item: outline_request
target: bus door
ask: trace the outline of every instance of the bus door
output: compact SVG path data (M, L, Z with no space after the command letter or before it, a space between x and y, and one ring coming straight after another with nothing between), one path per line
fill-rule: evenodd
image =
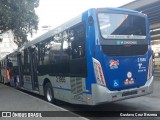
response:
M33 90L34 90L38 91L39 89L38 80L37 73L38 59L38 54L37 50L39 49L33 48L30 49L30 53L31 67L31 74L32 86Z
M24 85L23 77L23 73L22 62L22 55L20 54L17 55L18 67L19 79L17 79L18 86L21 87Z

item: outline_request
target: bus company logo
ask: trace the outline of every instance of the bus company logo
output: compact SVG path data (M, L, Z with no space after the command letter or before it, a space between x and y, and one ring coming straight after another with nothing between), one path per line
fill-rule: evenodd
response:
M146 72L146 68L145 65L144 67L142 63L138 63L138 72Z
M110 63L109 67L110 65L110 69L118 69L119 64L119 60L110 60L109 65Z
M140 70L142 67L142 63L139 63L138 66Z

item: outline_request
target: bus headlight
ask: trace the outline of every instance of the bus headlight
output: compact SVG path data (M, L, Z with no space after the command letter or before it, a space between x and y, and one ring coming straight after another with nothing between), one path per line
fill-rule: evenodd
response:
M99 61L93 58L92 60L93 60L94 71L97 83L101 85L106 86L105 80L102 69L101 65Z

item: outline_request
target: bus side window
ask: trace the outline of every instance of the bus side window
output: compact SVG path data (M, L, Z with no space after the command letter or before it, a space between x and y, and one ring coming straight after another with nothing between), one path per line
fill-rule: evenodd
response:
M86 70L87 72L86 63L86 46L85 48L86 44L85 29L85 25L82 21L82 23L78 24L73 27L72 27L70 31L72 31L72 39L70 39L71 43L71 49L70 70L71 76L76 76L85 77L87 73Z
M24 57L23 55L24 59L23 58L24 62L24 74L28 75L30 73L29 64L30 63L29 56L29 51L30 50L26 49L24 51Z
M82 58L85 57L85 33L84 24L82 23L78 25L77 25L74 27L73 27L72 31L73 29L73 40L71 40L71 44L72 52L71 50L72 55L72 59Z
M39 64L39 58L38 49L38 45L34 45L34 47L33 45L31 49L30 47L30 53L31 51L32 55L30 54L33 60L33 63L35 68L33 69L37 69L37 67Z
M38 60L39 58L39 63L40 65L44 65L48 64L47 61L46 57L48 56L46 56L48 52L47 49L48 41L46 41L44 42L39 44L38 47L38 52L39 56Z
M48 46L48 51L50 64L56 64L60 62L61 60L61 54L62 40L61 36L59 35L58 39L54 36L52 40L50 42Z
M39 61L40 65L43 65L44 57L44 45L42 44L40 44L38 49L39 53Z
M51 40L51 38L42 43L39 44L39 54L40 58L39 56L40 64L38 65L40 65L38 69L39 73L44 74L48 73L55 74L59 73L60 71L60 67L59 67L61 60L61 47L62 41L59 39L58 40L54 39L54 36ZM59 36L57 37L58 39L59 37Z
M35 61L37 67L39 64L39 57L38 48L38 44L35 48L34 54L35 56Z

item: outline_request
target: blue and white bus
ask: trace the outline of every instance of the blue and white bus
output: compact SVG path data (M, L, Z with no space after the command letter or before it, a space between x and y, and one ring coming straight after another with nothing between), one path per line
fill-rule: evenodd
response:
M46 33L22 46L18 51L19 80L15 82L17 87L33 92L44 95L49 102L55 102L55 100L60 100L75 104L95 105L107 102L115 101L146 95L152 93L153 89L153 79L152 56L150 40L149 25L147 16L145 14L130 10L115 8L93 8L84 12L77 17Z

